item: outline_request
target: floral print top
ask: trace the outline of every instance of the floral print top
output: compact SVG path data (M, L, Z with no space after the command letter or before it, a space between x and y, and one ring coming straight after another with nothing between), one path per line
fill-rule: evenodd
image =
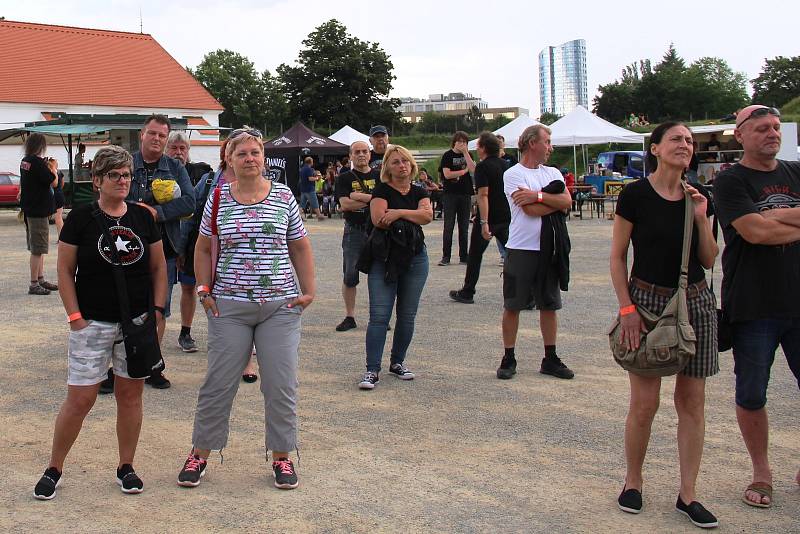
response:
M262 201L249 205L241 204L232 197L229 184L222 185L217 216L217 228L219 240L219 252L212 295L216 298L220 297L239 301L264 302L295 298L299 294L288 252L287 242L307 236L294 195L286 185L272 182L270 192ZM206 203L199 232L208 237L212 236L210 222L214 195L210 194Z

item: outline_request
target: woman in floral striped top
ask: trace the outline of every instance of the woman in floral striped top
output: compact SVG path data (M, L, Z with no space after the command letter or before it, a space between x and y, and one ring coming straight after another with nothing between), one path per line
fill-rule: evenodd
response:
M275 486L284 489L298 487L297 476L287 454L296 447L297 421L296 415L298 348L300 339L301 315L313 300L316 291L312 250L294 196L287 186L263 178L264 154L260 131L245 128L231 132L226 150L226 163L234 170L237 180L223 186L208 197L195 250L195 268L198 295L208 317L208 366L205 380L199 392L193 435L193 448L178 477L179 486L198 486L211 450L220 450L226 446L231 407L254 342L261 372L266 418L266 448L272 451ZM214 267L215 278L212 288L212 235L219 238L218 259Z

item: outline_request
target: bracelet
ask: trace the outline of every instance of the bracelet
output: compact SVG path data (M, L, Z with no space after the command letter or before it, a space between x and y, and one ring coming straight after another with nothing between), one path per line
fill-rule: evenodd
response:
M68 322L72 322L82 318L82 314L78 311L68 315Z
M202 292L210 293L211 291L209 287L210 286L203 285L200 285L196 286L196 291L198 294Z
M625 316L633 313L636 312L636 306L632 304L624 307L621 307L619 311L620 316Z
M154 310L160 312L163 317L165 313L165 308L161 306L153 306Z
M543 201L543 194L540 190L537 194L537 203L542 203Z

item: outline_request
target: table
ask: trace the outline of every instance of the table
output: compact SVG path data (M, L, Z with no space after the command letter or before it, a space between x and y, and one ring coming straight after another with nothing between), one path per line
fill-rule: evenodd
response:
M596 210L598 217L605 212L604 207L606 196L598 194L596 186L587 184L577 184L572 187L573 197L573 201L577 206L579 213L575 216L583 219L583 204L588 201L590 209L590 214L593 218Z

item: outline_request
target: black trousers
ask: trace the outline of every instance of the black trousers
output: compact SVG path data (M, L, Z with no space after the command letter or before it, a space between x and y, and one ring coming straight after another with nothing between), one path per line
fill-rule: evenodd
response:
M457 219L458 225L458 237L459 259L466 262L468 255L468 238L469 222L471 207L471 195L444 193L442 197L444 215L443 248L442 258L449 260L451 256L452 242L454 227Z
M481 232L481 226L477 216L473 223L468 256L465 278L463 288L459 291L464 297L474 297L476 285L479 279L483 254L490 242L484 239ZM494 237L500 241L505 246L508 239L509 223L504 223L490 226L490 230Z

